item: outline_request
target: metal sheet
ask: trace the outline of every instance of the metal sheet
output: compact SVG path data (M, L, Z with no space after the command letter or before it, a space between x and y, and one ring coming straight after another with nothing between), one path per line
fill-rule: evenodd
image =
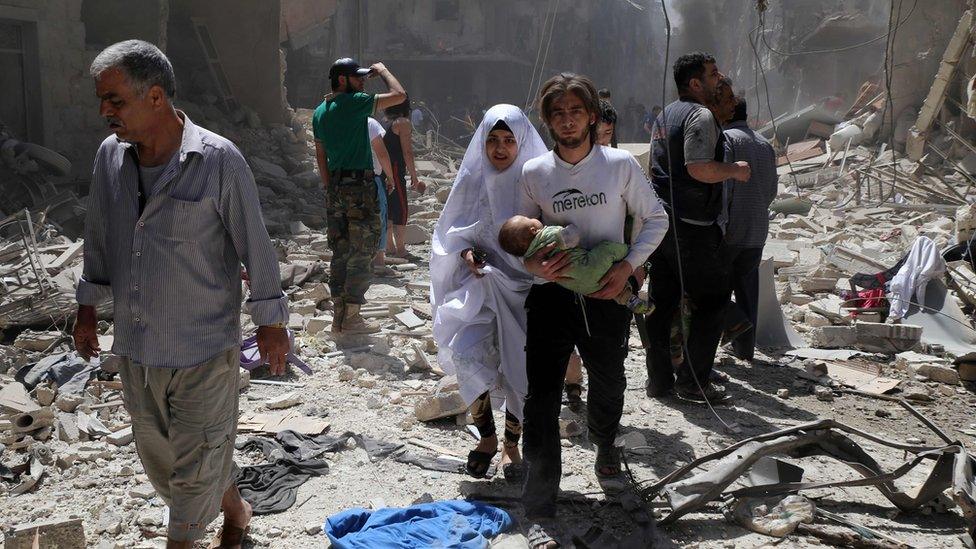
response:
M759 268L759 299L756 332L756 343L758 347L777 348L791 348L803 347L807 345L783 315L776 294L773 276L774 266L772 261L767 259L762 261Z

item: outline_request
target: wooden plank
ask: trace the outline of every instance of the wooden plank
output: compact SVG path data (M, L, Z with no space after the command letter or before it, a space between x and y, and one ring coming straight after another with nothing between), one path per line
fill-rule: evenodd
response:
M942 108L949 85L953 78L957 66L965 50L969 45L972 32L973 14L971 10L966 10L962 16L944 52L940 66L927 96L920 110L915 126L910 130L906 146L906 153L909 158L916 161L922 157L926 140L932 125Z

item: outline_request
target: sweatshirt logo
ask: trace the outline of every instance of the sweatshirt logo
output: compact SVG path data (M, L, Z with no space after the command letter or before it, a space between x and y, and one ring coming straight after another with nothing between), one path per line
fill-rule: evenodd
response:
M606 204L606 195L602 192L587 195L575 188L570 188L554 194L552 206L554 213L560 213L590 206L596 206Z

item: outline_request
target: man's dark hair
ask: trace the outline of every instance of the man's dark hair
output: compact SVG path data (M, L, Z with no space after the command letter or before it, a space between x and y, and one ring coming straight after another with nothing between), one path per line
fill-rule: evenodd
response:
M333 91L337 91L339 87L339 77L342 76L337 74L330 77L330 83L332 92Z
M599 103L600 107L600 115L599 120L607 124L616 124L617 120L617 112L611 104L610 102L601 99Z
M747 121L747 102L745 98L741 96L736 98L735 108L730 122L743 121Z
M607 88L601 88L598 92L598 97L601 99L605 99L609 100L611 97L611 93L609 89Z
M411 110L409 96L404 99L402 103L388 107L384 111L388 119L392 120L401 117L409 117Z
M688 91L689 86L691 79L703 79L704 77L706 64L714 64L716 61L714 57L708 53L698 52L681 55L675 62L673 66L673 73L675 82L680 95Z
M567 93L573 93L581 100L588 113L597 115L598 120L601 112L597 92L594 85L590 79L584 76L569 72L563 72L551 78L544 83L540 91L540 112L547 127L550 116L553 102ZM596 120L589 128L589 138L591 143L595 142L596 136L595 126ZM550 133L555 137L555 133L550 129Z

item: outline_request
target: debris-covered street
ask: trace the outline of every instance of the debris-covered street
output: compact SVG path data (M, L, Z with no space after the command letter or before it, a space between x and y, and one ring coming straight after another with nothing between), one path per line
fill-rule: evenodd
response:
M587 427L590 372L579 403L563 396L558 419L562 466L556 517L545 523L548 534L563 547L973 547L976 530L976 259L976 121L973 5L960 1L942 7L935 32L913 19L907 30L916 48L928 47L924 66L896 74L894 96L883 42L824 90L803 56L773 66L774 52L731 54L722 39L695 48L687 30L664 37L663 4L679 29L702 23L703 0L678 9L669 2L627 0L604 15L618 29L635 13L657 25L648 41L687 51L712 47L737 96L750 101L749 125L773 145L778 185L768 209L769 226L759 266L754 358L737 358L734 343L721 342L709 380L724 385L726 398L692 402L677 393L648 397L647 336L631 321L624 369L626 387L615 447L621 448L623 489L608 494L593 467L598 453ZM534 520L523 512L523 486L494 458L484 479L472 478L467 462L481 436L457 376L440 365L447 353L435 342L431 260L437 225L484 112L494 103L521 103L524 86L495 100L484 79L474 85L487 92L471 110L425 82L416 93L427 101L410 138L414 168L425 188L406 190L405 258L389 252L356 310L378 333L337 332L336 323L351 323L346 303L330 290L334 254L317 150L316 107L327 90L329 64L354 44L335 23L364 14L366 2L243 2L241 11L256 33L250 62L274 67L274 91L248 76L216 9L178 0L160 0L163 15L139 15L172 41L164 50L187 87L174 101L182 116L236 144L253 174L264 222L277 260L291 343L284 376L271 373L248 302L241 314L240 393L232 479L254 513L242 547L366 547L337 539L340 513L361 508L372 512L462 501L481 502L503 511L499 527L459 525L453 547L529 548ZM76 295L84 277L86 208L95 148L107 134L93 99L56 106L67 129L54 142L27 113L0 112L0 348L0 536L6 548L167 548L171 513L141 461L121 376L131 361L112 352L117 334L111 299L97 305L97 357L87 362L75 347ZM0 2L0 40L13 28L36 32L62 25L91 33L67 74L84 96L94 88L86 67L103 47L126 37L95 23L111 16L95 1ZM823 1L822 22L789 48L835 47L885 33L885 26L853 29L852 11ZM625 111L622 89L616 100L618 147L632 154L646 174L656 166L643 111ZM511 17L533 27L528 58L556 15L578 22L600 20L587 5L558 8L559 1L517 8ZM750 3L724 9L731 29L771 22L785 41L789 7ZM380 57L415 100L411 83L430 76L421 55L403 60L371 42L362 61ZM415 16L421 3L454 24L482 14L483 9L421 1L397 3ZM627 90L653 83L640 102L658 105L661 77L675 100L663 51L652 72ZM562 70L597 71L558 52L544 69L519 68L540 83ZM765 67L776 88L795 70L797 90L770 91L766 73L752 78L753 62ZM454 52L490 63L490 38L478 48L462 41ZM889 3L876 1L860 15L887 22ZM553 140L538 112L527 111L551 148ZM220 519L206 526L201 548L219 535ZM899 17L909 21L916 7L895 0ZM246 299L257 269L248 270L241 283ZM503 32L496 13L484 32ZM451 526L433 522L424 527L455 534ZM509 429L508 419L496 409L494 422Z

